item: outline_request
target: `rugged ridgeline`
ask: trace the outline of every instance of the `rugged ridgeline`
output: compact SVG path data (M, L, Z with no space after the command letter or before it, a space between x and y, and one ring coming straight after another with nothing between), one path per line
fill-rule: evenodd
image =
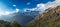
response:
M35 19L28 24L27 27L60 27L60 6L58 6L54 8L49 8L48 10L44 10L46 11L44 12L41 14L40 14L36 17L35 18Z

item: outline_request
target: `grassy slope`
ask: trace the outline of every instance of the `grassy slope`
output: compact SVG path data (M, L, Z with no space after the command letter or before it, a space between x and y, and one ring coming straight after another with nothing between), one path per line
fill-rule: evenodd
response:
M58 7L50 9L51 10L46 10L46 12L42 13L42 14L37 16L36 19L35 19L29 23L27 27L60 27L60 6L58 6Z

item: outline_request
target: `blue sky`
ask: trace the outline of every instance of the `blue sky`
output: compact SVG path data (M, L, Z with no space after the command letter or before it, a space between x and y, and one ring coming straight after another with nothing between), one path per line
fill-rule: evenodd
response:
M14 11L14 8L19 8L21 10L25 8L34 8L38 5L36 4L45 3L46 3L50 1L53 2L55 0L0 0L0 2L3 2L5 6L6 4L7 8L13 8ZM16 5L16 7L12 6L15 5Z
M18 12L27 12L27 10L34 11L39 11L43 12L45 10L49 8L51 8L55 7L60 6L60 0L0 0L0 11L1 15L2 13L9 13L7 14ZM6 11L7 11L8 12L6 12Z

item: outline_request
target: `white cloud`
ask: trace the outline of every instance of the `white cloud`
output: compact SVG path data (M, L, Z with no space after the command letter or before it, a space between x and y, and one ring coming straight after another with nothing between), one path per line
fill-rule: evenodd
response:
M19 12L19 10L20 9L16 8L16 12Z
M32 3L28 2L27 5L30 5Z
M37 8L40 10L45 10L46 8L45 4L37 4L37 5L36 9Z
M25 7L24 12L36 11L36 8L26 8Z
M45 10L51 7L51 8L55 7L60 6L60 0L56 0L52 2L49 1L48 3L44 4L37 4L37 8L38 6L40 10Z
M32 10L35 11L33 10L43 11L49 8L51 8L55 7L60 6L60 0L56 0L52 2L50 0L48 3L42 4L44 3L36 4L38 5L34 8L28 10ZM25 9L25 11L26 11L26 10Z
M0 16L4 15L8 15L19 12L19 9L17 7L16 10L10 11L2 11L4 10L0 11Z
M0 15L0 16L3 15L7 15L11 14L11 13L7 11L6 12L2 12L1 10Z
M9 15L11 13L7 11L6 13L5 11L5 15Z
M16 7L15 3L13 6Z

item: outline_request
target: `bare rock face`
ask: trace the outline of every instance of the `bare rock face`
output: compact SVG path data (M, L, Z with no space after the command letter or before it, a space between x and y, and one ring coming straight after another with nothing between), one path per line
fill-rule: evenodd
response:
M45 10L45 13L44 11L41 15L40 13L37 17L34 17L36 18L27 24L28 26L26 27L60 27L60 6L57 6L57 7L49 9L50 10Z

